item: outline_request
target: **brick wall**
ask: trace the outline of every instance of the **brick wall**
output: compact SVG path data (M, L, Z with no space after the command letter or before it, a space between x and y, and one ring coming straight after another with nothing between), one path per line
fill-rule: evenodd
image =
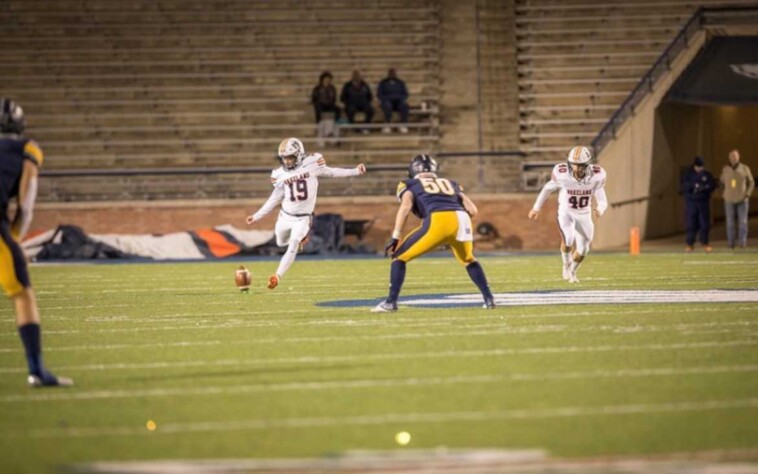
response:
M258 208L264 200L256 200L217 201L135 202L39 204L36 209L32 230L49 230L61 224L72 224L80 226L88 233L119 233L128 234L151 233L166 233L229 224L245 229L244 217ZM499 232L502 238L495 242L486 241L478 242L477 247L482 250L501 249L550 249L558 247L559 235L555 222L555 199L550 200L543 210L543 215L539 222L531 222L526 217L535 197L531 195L475 195L471 196L480 209L480 215L474 223L491 222ZM376 248L382 248L392 229L398 202L392 197L328 197L319 199L316 213L340 213L346 219L374 219L374 223L364 241ZM274 212L255 226L262 229L272 229L278 212ZM405 230L411 230L417 220L412 216Z

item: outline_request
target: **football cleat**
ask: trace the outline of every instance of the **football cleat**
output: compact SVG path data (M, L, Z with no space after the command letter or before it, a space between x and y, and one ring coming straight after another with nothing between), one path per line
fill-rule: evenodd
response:
M570 264L568 265L563 265L562 270L562 278L567 281L570 279L571 274L569 266Z
M279 283L279 276L275 274L269 277L267 286L269 289L273 289L277 287Z
M577 277L575 272L570 272L569 283L579 283L579 279Z
M485 298L483 306L484 309L493 309L497 308L495 303L494 298Z
M48 387L69 387L75 385L72 379L65 377L57 377L48 372L44 372L41 376L31 375L28 376L27 381L28 385L33 388Z
M398 310L397 303L395 302L382 301L375 307L370 311L374 313L387 312L395 312Z

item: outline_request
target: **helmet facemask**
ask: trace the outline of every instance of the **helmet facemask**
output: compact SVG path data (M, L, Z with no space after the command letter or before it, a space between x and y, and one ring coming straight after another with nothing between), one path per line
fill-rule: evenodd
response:
M570 163L571 172L574 177L580 180L585 178L588 173L589 164Z
M288 170L292 170L296 168L300 165L301 161L298 155L287 155L289 156L279 157L281 163L284 168Z

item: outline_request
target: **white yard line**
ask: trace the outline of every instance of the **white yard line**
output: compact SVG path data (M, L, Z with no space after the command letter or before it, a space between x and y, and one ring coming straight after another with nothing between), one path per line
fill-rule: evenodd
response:
M588 311L543 313L536 311L530 314L511 314L511 312L483 311L481 316L462 315L427 318L411 316L415 311L424 311L426 315L439 310L429 309L404 308L400 314L411 314L410 318L394 314L378 318L369 316L368 310L365 318L355 319L355 315L342 319L319 319L300 321L289 321L278 318L266 319L224 321L219 319L217 323L209 324L199 324L191 319L192 315L178 313L167 315L178 320L186 320L188 324L179 326L144 327L68 329L44 329L44 335L58 334L101 333L136 333L156 331L200 330L213 330L217 329L275 327L279 329L290 327L318 326L363 327L381 326L386 327L421 327L444 326L460 321L492 320L498 317L502 320L580 317L638 315L661 313L659 308L604 311ZM251 317L261 315L283 314L287 315L298 314L328 313L337 311L348 312L356 308L309 308L301 310L264 311L214 313L214 317L229 316ZM724 313L724 307L711 307L707 308L689 308L667 309L668 314ZM754 306L734 306L727 309L731 312L745 312L754 313L758 308ZM15 331L9 331L4 333L0 333L0 337L17 338ZM120 317L125 315L112 316Z
M497 336L515 334L590 333L594 332L620 334L629 334L659 332L677 332L681 334L725 334L737 332L745 335L745 330L758 325L758 320L696 323L680 323L648 326L638 325L631 326L597 325L578 327L566 325L542 325L513 327L502 323L456 325L456 331L438 332L418 332L362 335L358 334L341 336L324 336L272 337L238 340L212 340L141 343L101 344L66 346L53 345L45 347L45 352L118 350L148 347L152 348L205 346L214 345L240 345L255 346L263 344L313 343L338 342L361 340L408 340L451 337L456 338ZM19 353L24 350L18 344L8 348L0 348L0 353ZM0 367L0 373L10 371Z
M156 431L149 431L142 426L132 426L93 428L59 428L16 431L4 434L3 438L57 438L117 436L153 436L161 434L177 434L207 432L250 431L293 428L297 429L323 427L348 426L372 426L393 424L467 422L480 422L508 420L525 420L598 416L612 416L645 415L656 413L675 413L751 409L758 408L758 398L695 401L676 401L659 403L594 406L576 406L542 409L519 409L492 411L472 411L425 413L392 413L356 416L265 419L172 423L158 424Z
M697 349L758 346L758 340L741 340L739 341L714 341L691 343L619 345L534 347L515 349L459 350L432 352L399 352L326 356L311 356L247 359L232 359L200 360L173 362L164 361L158 362L95 364L64 366L56 367L59 371L97 371L170 369L204 367L229 367L248 366L266 367L283 365L304 364L364 363L380 361L401 361L427 359L458 358L500 357L526 355L564 354L580 353L664 350L668 351ZM35 395L0 397L0 402L16 400L49 399L45 397L81 397L84 392L72 393L58 392L53 394L43 393ZM2 373L14 373L25 372L21 367L3 368Z

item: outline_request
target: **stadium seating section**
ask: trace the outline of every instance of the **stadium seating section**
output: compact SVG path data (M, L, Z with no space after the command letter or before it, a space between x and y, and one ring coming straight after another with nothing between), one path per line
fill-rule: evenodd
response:
M271 168L277 143L286 136L300 136L309 150L323 150L333 166L402 164L416 152L446 151L472 128L470 116L444 116L451 108L440 72L471 69L444 63L470 54L443 53L444 12L464 8L450 0L261 0L7 0L0 5L4 18L0 55L5 67L3 94L15 98L27 111L30 135L39 140L48 156L47 170L161 170L177 168ZM479 59L480 137L462 148L493 150L521 148L531 163L557 161L570 146L589 143L698 6L744 3L748 0L665 1L635 0L478 0L477 27L482 32ZM395 67L410 89L412 111L408 134L380 132L382 116L378 106L372 133L365 135L350 127L343 127L338 143L319 144L309 94L322 70L332 71L338 90L355 68L361 70L374 91L389 67ZM210 173L202 175L106 176L53 178L42 181L42 199L50 201L264 196L270 189L260 173ZM324 184L323 194L386 194L397 178L397 172L373 173L371 178ZM522 190L521 168L511 160L506 168L487 173L504 184L487 190L514 191Z

